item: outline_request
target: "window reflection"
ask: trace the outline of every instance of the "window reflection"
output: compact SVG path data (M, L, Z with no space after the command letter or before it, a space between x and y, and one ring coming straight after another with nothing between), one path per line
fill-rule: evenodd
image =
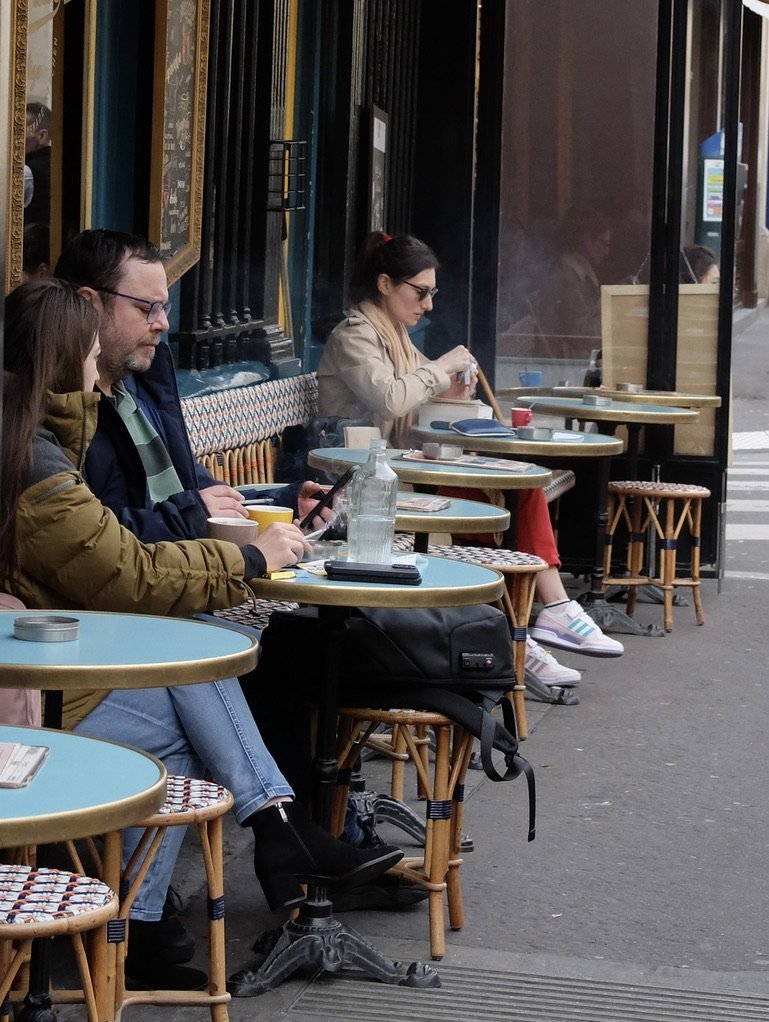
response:
M26 113L24 181L24 238L22 259L24 280L50 273L51 175L52 152L55 146L55 119L52 111L54 86L54 17L60 5L59 0L30 0L27 45Z

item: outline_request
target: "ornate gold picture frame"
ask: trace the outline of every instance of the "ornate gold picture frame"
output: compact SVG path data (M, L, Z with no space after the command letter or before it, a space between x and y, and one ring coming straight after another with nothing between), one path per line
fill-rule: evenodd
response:
M169 285L199 260L201 239L209 22L209 0L156 0L156 20L152 152L150 188L149 235L163 254Z
M23 238L25 129L28 4L25 0L18 0L14 4L4 5L3 22L0 26L3 48L10 56L6 95L2 97L2 109L8 111L9 136L5 150L8 154L7 171L7 197L6 208L8 217L6 239L4 285L6 293L21 282Z

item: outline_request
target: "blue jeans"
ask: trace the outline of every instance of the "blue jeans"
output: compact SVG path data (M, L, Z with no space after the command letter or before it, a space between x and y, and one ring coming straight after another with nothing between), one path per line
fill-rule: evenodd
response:
M114 690L73 729L80 734L114 740L135 746L154 755L163 762L169 773L202 778L209 775L233 793L235 818L240 824L273 798L293 797L293 792L262 740L237 679L157 689ZM167 891L186 828L174 827L168 829L130 912L130 917L151 922L160 920ZM124 862L128 860L143 833L139 828L125 831Z

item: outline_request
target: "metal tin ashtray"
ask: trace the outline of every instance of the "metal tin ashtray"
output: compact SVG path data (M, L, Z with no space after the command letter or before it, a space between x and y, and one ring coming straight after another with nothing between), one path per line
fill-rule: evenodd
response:
M21 616L16 618L14 622L14 638L30 641L51 642L70 641L78 639L80 622L78 618L58 615L39 615L37 616Z
M582 402L585 406L600 407L606 407L611 405L611 401L610 398L591 394L583 395Z
M547 441L552 440L553 434L552 429L545 427L524 426L516 428L516 438L523 440Z

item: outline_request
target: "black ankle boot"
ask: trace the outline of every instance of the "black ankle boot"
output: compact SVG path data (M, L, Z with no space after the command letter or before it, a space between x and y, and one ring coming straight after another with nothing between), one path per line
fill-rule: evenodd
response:
M297 905L305 899L300 883L317 883L327 887L343 884L349 887L369 880L395 865L404 854L401 850L385 844L365 850L353 848L340 841L310 819L299 802L287 802L264 809L247 820L255 835L254 866L270 909L274 912Z
M186 940L180 939L178 948L172 940L169 946L167 921L151 922L132 920L129 925L129 937L125 965L125 972L131 988L190 990L204 989L208 982L207 974L195 968L187 967L178 963L190 959L179 955L186 955L191 938L185 933ZM174 929L175 935L179 938L179 933Z

